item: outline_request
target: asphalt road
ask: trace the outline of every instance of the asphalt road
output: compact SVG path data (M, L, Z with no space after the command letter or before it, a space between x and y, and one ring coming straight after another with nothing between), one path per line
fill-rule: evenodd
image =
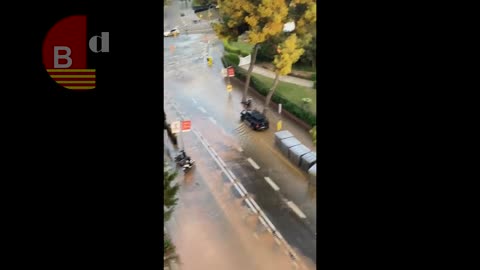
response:
M270 119L272 128L265 132L255 132L239 121L239 114L242 108L240 103L243 86L233 83L233 90L230 94L226 90L226 80L219 74L223 67L220 60L223 50L221 43L212 32L205 34L182 34L175 38L165 38L164 53L165 78L164 82L165 107L167 111L167 119L171 121L181 118L179 112L185 118L192 121L192 126L200 132L263 210L270 220L295 251L313 264L316 264L316 187L308 183L308 176L290 163L274 145L275 115ZM297 129L296 124L283 118L284 126L290 130ZM166 19L171 24L177 23L174 13L175 8ZM212 56L215 64L209 68L206 63L206 55ZM184 136L187 151L190 155L189 143L191 138ZM199 155L196 159L209 159L208 155ZM212 172L221 173L220 168L211 167ZM254 99L254 106L260 106L260 101ZM202 166L200 162L197 166Z

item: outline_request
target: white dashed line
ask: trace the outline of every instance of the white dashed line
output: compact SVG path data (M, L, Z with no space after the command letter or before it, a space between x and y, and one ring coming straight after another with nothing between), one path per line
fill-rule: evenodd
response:
M198 107L197 108L204 113L208 113L207 112L203 107L200 106Z
M291 201L290 201L286 203L288 204L287 205L301 218L306 218L305 214Z
M274 180L272 180L268 177L264 177L264 178L276 192L277 190L278 192L279 188L273 181Z
M254 159L248 158L247 158L247 160L254 168L258 170L260 167L255 163L256 162L252 160Z
M196 105L197 103L197 102L193 97L192 100Z
M212 123L217 124L216 120L212 117L209 117L209 119Z

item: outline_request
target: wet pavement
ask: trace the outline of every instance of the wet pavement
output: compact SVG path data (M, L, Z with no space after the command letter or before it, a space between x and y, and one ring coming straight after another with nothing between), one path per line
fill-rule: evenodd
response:
M245 204L222 174L217 165L200 142L192 133L183 133L183 140L188 153L196 162L194 168L186 174L180 172L176 180L180 185L178 196L179 200L171 219L166 225L173 242L176 246L176 251L179 256L179 265L181 269L209 270L214 269L259 269L314 269L313 265L303 261L298 263L292 260L284 248L275 241L273 237L248 209ZM166 143L170 153L174 153L175 149Z
M192 127L200 132L262 209L271 221L295 251L316 263L316 186L309 184L308 175L293 165L280 152L274 144L274 134L278 115L272 112L268 114L271 128L263 132L254 132L239 120L242 107L240 103L243 86L232 81L234 90L229 94L226 89L226 80L221 75L222 65L220 59L223 52L223 47L214 34L190 34L165 39L164 51L165 55L164 65L165 69L164 82L165 108L169 122L182 118L179 113L192 122ZM224 180L214 181L209 179L222 179L220 168L212 165L213 159L198 147L198 140L190 133L186 133L183 137L188 153L194 156L190 151L195 151L197 164L193 178L198 177L208 183L219 182L229 184ZM289 130L310 148L314 150L309 134L297 125L287 119L283 119L283 129ZM221 198L217 203L229 199L220 194L219 188L209 190L211 196ZM202 199L205 194L197 198L197 203L190 197L195 207L202 208L208 200ZM206 61L207 54L214 58L214 66L208 67ZM254 99L254 107L262 108L261 101ZM301 210L300 214L289 206L293 203ZM194 216L185 212L185 223ZM205 174L200 176L196 174L205 170ZM184 228L177 228L187 235ZM209 269L232 269L223 267ZM241 216L238 211L233 211L237 216ZM194 231L202 228L189 228ZM233 237L245 237L241 234ZM183 209L178 213L181 217ZM241 269L257 269L246 267ZM259 269L274 269L268 267ZM272 184L278 186L276 190ZM270 182L264 178L269 177Z

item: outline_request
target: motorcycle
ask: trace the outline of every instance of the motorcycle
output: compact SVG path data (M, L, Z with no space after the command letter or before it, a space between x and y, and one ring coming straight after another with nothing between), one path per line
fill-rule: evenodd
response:
M186 154L184 150L180 150L180 154L175 157L175 161L177 164L177 165L181 167L184 172L185 172L192 168L195 161L188 156Z
M247 108L249 108L251 106L252 102L252 98L250 97L248 97L245 101L241 101L241 105L242 104Z

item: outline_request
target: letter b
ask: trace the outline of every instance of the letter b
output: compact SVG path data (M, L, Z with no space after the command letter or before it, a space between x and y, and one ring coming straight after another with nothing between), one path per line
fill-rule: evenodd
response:
M71 55L71 50L69 47L65 46L54 46L54 68L69 68L72 64L72 60L69 56ZM60 64L59 61L60 59L64 59L68 62L64 64ZM59 51L65 51L66 53L62 55L59 55Z

